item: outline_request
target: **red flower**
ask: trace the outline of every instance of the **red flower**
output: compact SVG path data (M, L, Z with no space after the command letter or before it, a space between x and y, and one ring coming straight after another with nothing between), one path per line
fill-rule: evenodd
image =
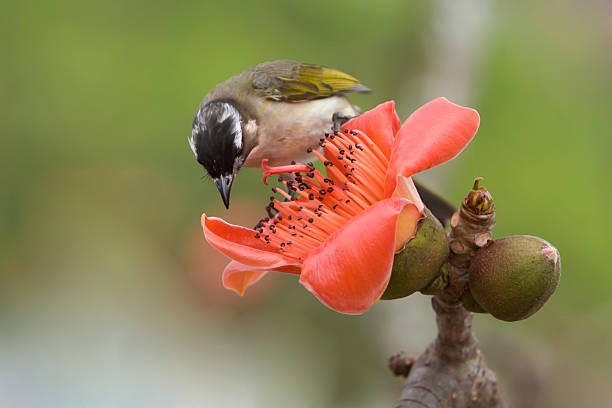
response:
M384 103L345 124L341 132L327 136L320 143L323 153L312 151L326 166L326 174L321 174L311 163L269 168L264 160L264 183L271 174L294 173L294 180L282 182L287 190L273 189L284 201L272 200L271 207L278 212L272 219L264 218L255 230L229 224L218 218L201 216L205 237L211 245L232 259L223 272L223 285L241 294L270 271L300 274L299 281L323 303L336 311L353 314L363 313L380 298L389 281L395 252L400 249L414 236L423 207L410 176L451 159L459 153L474 136L479 124L479 114L474 110L456 105L443 98L438 98L421 107L401 125L392 102Z

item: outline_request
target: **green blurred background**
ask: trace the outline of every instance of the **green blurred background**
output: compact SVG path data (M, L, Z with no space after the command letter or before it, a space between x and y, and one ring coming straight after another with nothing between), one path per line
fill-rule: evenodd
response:
M428 297L417 295L400 301L381 302L360 318L331 313L298 284L294 276L272 275L242 298L222 289L219 277L226 261L204 243L198 219L203 211L249 225L259 219L268 195L256 171L243 171L233 189L233 212L224 211L213 184L205 181L187 144L193 115L201 98L214 84L260 61L287 58L324 64L351 72L375 91L352 99L364 108L395 98L402 118L428 100L439 95L479 109L483 122L475 140L460 158L421 177L458 204L475 176L483 176L498 205L496 236L523 233L542 236L560 248L564 269L560 287L542 311L528 320L510 325L479 314L473 324L489 363L497 370L504 391L517 407L597 407L611 404L612 270L609 265L610 141L610 6L604 1L499 2L486 0L289 2L276 0L171 2L131 0L120 2L74 1L12 1L0 3L0 406L13 407L236 407L393 407L403 383L386 370L386 358L400 349L417 355L436 334Z

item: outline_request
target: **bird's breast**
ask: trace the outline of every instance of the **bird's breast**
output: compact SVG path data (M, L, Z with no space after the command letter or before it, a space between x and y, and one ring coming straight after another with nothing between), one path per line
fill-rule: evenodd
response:
M319 140L324 137L324 132L329 131L332 125L332 115L337 112L346 115L355 116L356 111L352 104L345 98L341 96L336 96L323 99L297 103L262 101L258 107L257 134L258 140L255 146L246 159L245 165L251 167L260 167L262 159L268 159L270 165L275 166L287 164L292 160L301 161L307 160L308 156L307 149L311 147L318 147Z

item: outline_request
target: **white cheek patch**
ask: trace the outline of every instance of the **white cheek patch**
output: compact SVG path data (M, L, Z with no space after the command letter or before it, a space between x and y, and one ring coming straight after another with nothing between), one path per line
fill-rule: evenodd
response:
M237 129L234 130L234 139L233 143L237 150L241 150L242 148L242 132L239 124L238 123Z
M191 149L193 153L197 160L197 153L195 143L195 138L200 129L196 126L193 128L192 129L192 133L190 137L188 137L188 142ZM201 111L198 111L198 115L200 112Z
M257 129L257 125L255 120L254 119L250 119L244 126L246 133L250 134L254 134L255 133Z
M193 136L189 137L188 138L188 142L191 149L194 155L197 159L197 154L194 140Z

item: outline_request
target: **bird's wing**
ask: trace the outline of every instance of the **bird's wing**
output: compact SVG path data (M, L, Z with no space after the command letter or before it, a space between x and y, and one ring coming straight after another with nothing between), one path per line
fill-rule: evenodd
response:
M369 92L370 90L350 75L338 70L318 65L308 64L290 61L277 61L258 65L252 69L251 76L252 86L256 93L269 99L280 101L297 102L324 98L339 94L351 92Z

